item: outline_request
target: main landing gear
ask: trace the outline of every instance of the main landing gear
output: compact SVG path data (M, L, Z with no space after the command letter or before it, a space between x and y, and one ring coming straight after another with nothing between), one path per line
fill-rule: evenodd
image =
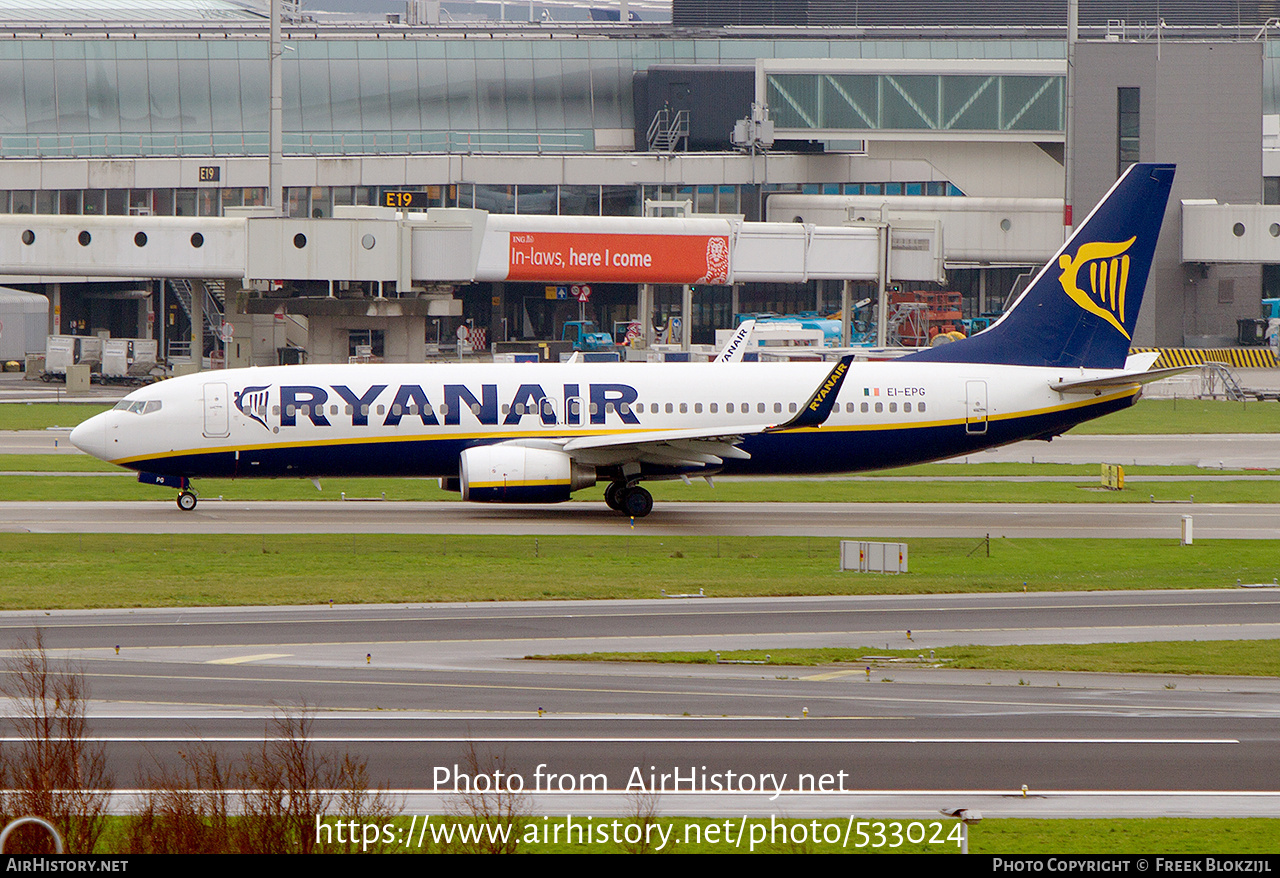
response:
M605 491L605 502L610 509L627 515L633 518L641 518L646 516L653 510L653 496L645 489L637 485L628 485L623 482L610 482Z
M179 509L185 512L193 511L197 505L198 499L196 494L190 490L182 490L177 497L177 505Z

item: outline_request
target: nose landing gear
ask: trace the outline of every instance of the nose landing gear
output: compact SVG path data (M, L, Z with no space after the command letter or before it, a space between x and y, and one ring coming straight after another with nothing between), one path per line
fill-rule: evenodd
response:
M179 490L177 498L177 507L184 512L190 512L196 508L198 500L196 492L192 488L190 479L184 476L180 476L143 472L139 472L137 478L139 483L175 488Z

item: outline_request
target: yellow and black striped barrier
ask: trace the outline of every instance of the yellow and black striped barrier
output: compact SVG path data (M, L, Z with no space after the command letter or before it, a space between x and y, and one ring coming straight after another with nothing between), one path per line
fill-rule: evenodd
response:
M1251 348L1198 349L1176 348L1133 348L1130 353L1142 353L1159 351L1160 356L1152 368L1170 368L1201 365L1207 362L1217 362L1240 368L1280 368L1280 362L1270 348L1264 347Z

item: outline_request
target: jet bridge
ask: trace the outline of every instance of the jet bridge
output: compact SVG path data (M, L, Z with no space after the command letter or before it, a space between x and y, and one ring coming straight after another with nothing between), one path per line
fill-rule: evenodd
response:
M212 218L52 215L0 216L0 274L38 279L111 278L197 278L253 281L364 281L395 285L402 297L410 290L446 284L522 280L552 283L586 282L731 284L756 281L801 283L815 278L869 280L877 276L877 234L875 229L786 223L750 223L735 217L650 218L492 215L480 210L440 209L403 215L385 207L336 208L334 218L316 219L251 216Z
M311 219L268 216L253 208L220 218L134 216L0 215L0 274L31 283L120 278L213 279L242 283L251 293L227 313L302 315L313 321L311 339L322 338L318 357L344 359L350 330L375 326L399 333L394 359L418 360L425 354L425 320L462 315L462 301L454 295L461 284L531 282L542 284L618 283L639 285L639 313L647 313L654 284L684 285L687 299L693 286L728 286L750 282L803 283L815 279L871 282L881 275L881 230L871 225L818 225L810 223L745 222L739 216L607 217L492 215L482 210L441 208L409 213L368 206L336 208L334 217ZM267 333L253 343L254 362L264 362L258 348L276 353ZM421 323L396 329L395 320ZM326 321L317 336L315 321Z

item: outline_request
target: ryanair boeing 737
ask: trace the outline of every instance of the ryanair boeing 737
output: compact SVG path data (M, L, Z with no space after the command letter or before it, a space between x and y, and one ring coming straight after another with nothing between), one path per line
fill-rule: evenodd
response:
M653 500L642 481L720 474L809 474L865 471L936 460L1031 438L1049 439L1081 422L1131 406L1145 383L1175 370L1148 371L1156 355L1127 356L1174 174L1172 164L1136 164L1129 168L1004 316L974 337L885 362L743 364L730 355L712 364L426 364L314 365L240 369L179 377L132 392L112 410L87 420L70 434L73 445L101 459L138 471L140 481L177 488L180 509L196 508L191 479L350 476L430 476L474 502L558 502L603 481L608 507L638 518L650 512Z

